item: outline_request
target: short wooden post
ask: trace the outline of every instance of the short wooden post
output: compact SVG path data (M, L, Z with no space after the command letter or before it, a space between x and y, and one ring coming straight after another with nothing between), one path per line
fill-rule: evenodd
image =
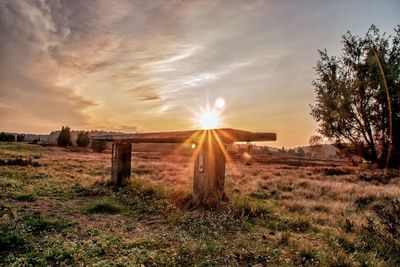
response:
M130 143L114 142L112 149L112 180L115 186L119 187L124 186L129 183L131 172L131 158L132 146Z
M193 195L193 203L194 207L201 206L208 208L213 207L218 207L220 203L225 197L224 189L225 167L225 162L226 160L223 152L224 144L217 141L217 137L210 131L206 131L204 139L199 145L196 151L194 170Z

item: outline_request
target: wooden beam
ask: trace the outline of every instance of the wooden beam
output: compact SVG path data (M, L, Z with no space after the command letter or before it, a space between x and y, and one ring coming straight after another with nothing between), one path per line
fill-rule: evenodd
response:
M124 186L129 183L130 179L131 171L131 159L132 147L131 143L114 142L112 149L112 180L115 186L118 187Z
M201 130L185 131L144 133L107 135L95 136L90 139L96 140L111 141L111 142L118 141L133 143L188 143L192 142L196 143L200 141L205 134L212 132L217 135L221 142L225 143L242 142L269 141L276 141L276 133L258 133L233 129L214 129L210 130Z
M199 145L196 150L194 169L193 194L193 207L217 208L225 197L224 187L225 169L225 163L226 159L224 153L224 145L217 140L217 136L210 132L207 132L203 140Z

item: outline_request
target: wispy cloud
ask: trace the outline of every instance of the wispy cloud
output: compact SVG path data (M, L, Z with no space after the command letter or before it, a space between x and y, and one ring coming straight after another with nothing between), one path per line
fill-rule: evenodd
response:
M234 0L180 1L141 1L121 0L117 1L25 0L14 1L0 0L0 124L11 130L49 131L65 123L77 128L90 128L161 130L191 128L188 110L198 107L220 96L227 100L227 126L251 129L279 130L281 137L298 141L315 126L308 114L308 104L313 101L313 91L310 85L314 66L317 48L340 49L340 35L347 30L365 31L371 22L390 30L397 18L395 11L399 2L387 0L384 4L360 4L343 1L328 3L309 1L246 1ZM358 14L368 14L368 8L374 11L374 16L359 17ZM295 131L304 132L302 137L289 137ZM284 112L288 118L286 122L276 119ZM293 128L297 121L303 121L302 129Z

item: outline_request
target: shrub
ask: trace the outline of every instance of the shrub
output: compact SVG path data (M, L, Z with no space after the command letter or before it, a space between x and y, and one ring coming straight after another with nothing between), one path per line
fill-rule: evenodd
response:
M71 144L71 136L70 129L67 125L65 128L63 125L60 133L58 137L58 145L61 146L65 147Z
M99 152L99 153L104 151L107 147L107 143L105 141L101 141L93 140L91 143L91 147L95 152Z
M77 136L77 145L80 147L86 147L90 144L90 140L89 133L88 131L80 131Z
M373 221L370 217L366 226L365 224L361 233L361 237L367 251L375 252L385 260L394 261L396 265L400 264L400 200L393 200L389 207L384 207L374 210L377 217L377 221Z

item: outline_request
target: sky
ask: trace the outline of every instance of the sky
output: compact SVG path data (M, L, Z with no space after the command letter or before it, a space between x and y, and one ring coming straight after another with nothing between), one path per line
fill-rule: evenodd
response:
M341 51L341 37L348 30L357 35L363 35L373 23L383 32L391 33L400 22L400 0L360 1L303 1L293 0L159 1L123 0L119 1L31 0L0 0L0 131L40 133L47 133L67 125L73 129L141 132L197 129L199 125L196 119L199 113L224 100L225 105L219 107L220 119L219 127L256 131L277 132L278 140L270 145L290 147L305 145L318 128L310 114L310 104L314 104L314 91L312 81L315 77L314 67L318 58L317 49L327 49L330 55L339 55Z

